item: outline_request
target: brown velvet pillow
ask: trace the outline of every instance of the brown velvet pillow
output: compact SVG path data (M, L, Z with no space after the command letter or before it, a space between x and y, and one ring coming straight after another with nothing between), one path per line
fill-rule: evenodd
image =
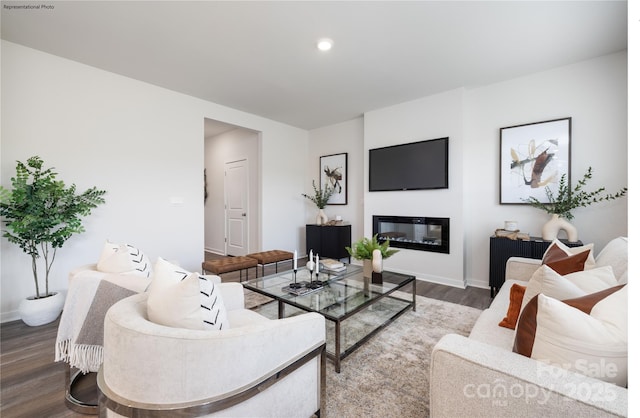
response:
M499 326L511 329L515 329L517 323L521 308L522 302L526 288L527 287L514 283L510 290L510 301L507 313L503 320L499 324Z
M568 255L554 243L547 251L541 263L548 266L559 274L564 275L584 270L586 261L590 254L590 250L587 250L574 255Z

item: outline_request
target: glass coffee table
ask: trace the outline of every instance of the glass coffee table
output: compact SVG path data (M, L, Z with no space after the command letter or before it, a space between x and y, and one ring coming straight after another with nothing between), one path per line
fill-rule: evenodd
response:
M306 312L317 312L327 319L327 356L334 361L335 369L339 374L341 360L390 323L411 308L416 311L416 280L414 276L385 271L377 277L376 283L369 279L364 279L361 266L347 264L345 270L338 273L321 271L319 275L311 274L307 269L298 270L295 275L295 282L298 288L294 291L302 294L294 294L291 286L294 281L294 271L291 270L243 282L245 288L276 300L278 304L278 318L285 318L285 306L291 307L291 314ZM395 292L411 285L411 293ZM305 287L306 283L316 281L316 288ZM331 352L331 344L335 348Z

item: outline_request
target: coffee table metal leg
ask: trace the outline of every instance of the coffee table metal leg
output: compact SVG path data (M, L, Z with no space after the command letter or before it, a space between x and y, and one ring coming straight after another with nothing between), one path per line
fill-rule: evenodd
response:
M284 302L280 301L278 301L278 318L280 319L284 318L284 314L285 310Z
M341 348L340 347L340 321L336 321L335 324L335 356L334 361L335 369L336 373L340 373Z
M415 313L416 309L416 290L417 282L414 278L413 283L413 310Z

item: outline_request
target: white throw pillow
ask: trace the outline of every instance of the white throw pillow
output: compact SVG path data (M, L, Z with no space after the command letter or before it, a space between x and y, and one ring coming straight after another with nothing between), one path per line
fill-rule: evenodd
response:
M625 284L628 280L628 238L624 237L619 237L610 241L600 252L596 258L596 262L597 266L609 265L612 266L614 273L620 284Z
M151 264L147 256L139 249L131 245L125 244L117 244L106 241L97 264L97 270L103 272L110 273L136 275L144 277L150 277L152 270Z
M538 294L543 293L547 296L560 300L579 297L615 286L618 283L611 267L607 266L571 273L563 276L559 274L547 265L541 265L535 272L527 284L521 307L521 312L531 299Z
M627 303L628 294L627 286L619 285L612 288L570 300L560 301L542 294L537 295L524 309L518 323L513 351L537 360L626 387L628 370Z
M210 280L196 273L189 272L180 267L159 257L154 268L153 279L149 288L150 300L152 294L169 285L175 286L176 298L196 297L187 308L177 301L174 305L170 300L163 300L169 316L173 313L169 312L174 308L178 310L172 314L179 318L186 318L189 325L196 315L199 322L199 328L192 325L181 327L193 329L213 329L218 330L230 328L225 306L217 286ZM177 285L188 279L193 279L194 274L197 279L197 291L195 296L191 287L186 286L182 287ZM150 308L156 310L163 309L163 305L155 305ZM149 320L155 321L149 316Z
M171 327L201 330L205 329L200 306L200 287L198 274L194 273L179 281L175 281L172 275L159 274L156 272L149 288L149 295L147 301L147 315L150 321L162 325Z

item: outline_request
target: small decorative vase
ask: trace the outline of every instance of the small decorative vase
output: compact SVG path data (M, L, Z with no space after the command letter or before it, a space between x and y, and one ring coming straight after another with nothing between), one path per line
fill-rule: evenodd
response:
M553 214L551 218L548 222L543 225L542 232L542 239L550 241L556 239L560 230L564 230L565 231L570 242L574 242L578 241L578 235L576 227L566 220L567 219L562 218L557 214Z
M30 297L22 300L19 306L19 314L23 322L30 326L37 326L47 324L56 320L61 313L65 302L65 295L61 292L51 292L49 296L41 298Z
M372 268L373 272L377 273L381 273L383 269L383 260L382 255L380 250L377 249L373 251L372 256Z
M363 259L363 277L368 278L366 279L371 279L373 271L372 260L370 259Z
M317 225L321 225L325 224L328 220L328 218L326 214L324 213L323 209L319 209L318 212L316 219L316 223Z

